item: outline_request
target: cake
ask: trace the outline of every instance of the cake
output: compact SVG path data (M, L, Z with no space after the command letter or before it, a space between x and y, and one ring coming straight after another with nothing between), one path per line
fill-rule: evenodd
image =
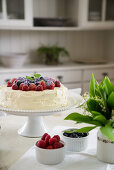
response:
M31 77L28 76L24 77L14 78L7 82L7 85L4 85L0 87L0 105L6 108L14 109L19 110L45 110L58 108L66 106L68 103L68 89L62 84L60 82L48 77L41 77L41 75L37 74L35 74Z

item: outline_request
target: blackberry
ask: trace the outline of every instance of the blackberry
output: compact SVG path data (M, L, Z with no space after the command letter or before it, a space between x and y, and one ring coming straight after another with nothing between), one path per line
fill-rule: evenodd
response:
M18 87L19 87L22 82L23 81L17 81L17 83L16 83Z

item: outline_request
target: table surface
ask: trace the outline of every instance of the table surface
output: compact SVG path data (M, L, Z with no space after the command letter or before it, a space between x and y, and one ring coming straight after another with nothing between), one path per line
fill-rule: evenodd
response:
M0 123L1 127L0 132L0 170L6 170L18 160L27 150L31 148L38 139L39 138L29 138L18 135L17 130L23 126L27 118L28 117L19 116L7 115L5 116L0 116ZM65 120L64 119L69 113L68 111L60 114L56 114L49 116L44 116L43 118L44 122L49 130L50 130L57 126L68 126L74 127L74 126L78 128L79 127L84 125L75 125L75 123L71 121ZM75 111L77 111L81 112L81 109L75 109Z

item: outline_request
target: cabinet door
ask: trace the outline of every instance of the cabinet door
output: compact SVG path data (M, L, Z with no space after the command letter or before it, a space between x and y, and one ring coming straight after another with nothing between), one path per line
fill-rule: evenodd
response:
M90 81L92 73L93 73L96 79L96 80L101 81L104 77L105 76L109 76L110 79L114 79L114 68L103 68L101 69L93 69L85 70L84 72L84 76L83 80L86 81Z
M0 25L7 26L32 26L32 0L0 0Z

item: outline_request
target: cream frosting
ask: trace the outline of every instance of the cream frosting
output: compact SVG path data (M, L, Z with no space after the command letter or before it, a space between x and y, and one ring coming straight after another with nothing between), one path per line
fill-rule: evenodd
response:
M47 90L49 89L42 91L28 91L14 90L13 91L11 87L1 86L0 89L0 105L6 108L16 109L21 110L45 110L57 108L62 107L67 105L68 101L68 90L65 86L61 84L61 87L55 87L54 90Z

